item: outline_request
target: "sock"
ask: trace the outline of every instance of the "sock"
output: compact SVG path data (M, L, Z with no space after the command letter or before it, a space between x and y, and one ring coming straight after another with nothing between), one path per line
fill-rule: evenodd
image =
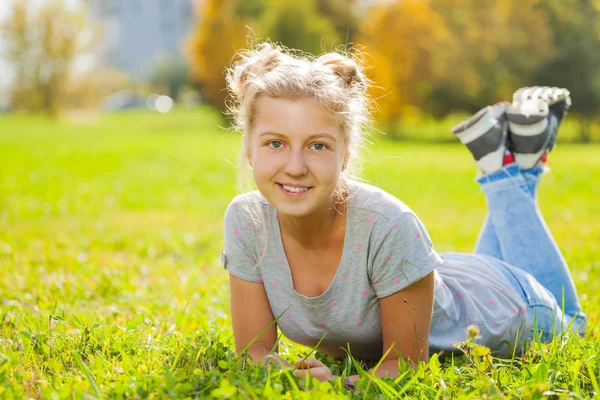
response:
M506 150L504 155L503 162L503 166L514 163L515 161L514 157L510 151L508 150Z
M514 157L511 152L507 149L504 154L502 167L503 166L508 165L514 163L515 161ZM482 176L486 174L486 172L482 170L480 170L480 174L478 174L478 176ZM545 152L543 156L544 161L545 163L546 154Z

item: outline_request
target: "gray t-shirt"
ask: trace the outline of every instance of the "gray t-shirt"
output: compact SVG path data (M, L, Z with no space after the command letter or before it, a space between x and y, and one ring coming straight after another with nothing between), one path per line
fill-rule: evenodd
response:
M257 191L236 196L227 209L224 222L224 250L221 255L223 266L232 274L244 280L260 283L264 286L274 317L281 316L277 324L284 335L294 342L313 347L325 336L317 349L337 357L343 357L348 346L353 356L366 360L379 360L383 354L381 319L378 300L403 289L434 271L435 285L435 297L430 336L430 350L451 350L454 343L465 340L465 328L473 323L480 328L480 337L477 342L484 343L496 350L506 350L503 340L513 341L516 329L526 329L525 305L506 279L496 268L493 258L480 255L456 253L436 254L426 228L409 207L393 196L375 186L348 180L348 197L344 246L340 263L329 288L319 296L307 297L296 292L283 246L276 209ZM266 239L261 226L261 219L266 226Z

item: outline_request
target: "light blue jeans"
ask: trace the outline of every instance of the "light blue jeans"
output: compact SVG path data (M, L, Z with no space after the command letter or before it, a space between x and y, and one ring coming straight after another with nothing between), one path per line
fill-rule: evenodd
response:
M543 171L542 166L523 171L518 163L512 163L503 167L500 171L485 175L477 179L485 195L488 208L488 213L476 244L475 253L489 255L498 260L497 265L528 306L528 319L542 334L542 340L546 341L552 339L554 332L559 333L568 327L582 335L587 325L587 317L582 311L568 266L544 220L536 202L536 189Z

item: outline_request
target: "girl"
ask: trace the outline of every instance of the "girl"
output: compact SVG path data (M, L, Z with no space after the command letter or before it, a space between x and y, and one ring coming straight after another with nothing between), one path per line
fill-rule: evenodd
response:
M333 52L315 59L294 55L278 45L264 44L244 53L228 72L227 81L233 100L231 109L239 130L243 133L243 154L258 190L246 192L235 197L225 212L222 264L230 273L231 316L237 350L247 346L254 363L264 362L270 352L285 367L292 367L276 353L277 327L292 341L315 348L334 356L343 357L347 348L358 360L378 360L388 352L376 375L397 377L399 356L412 363L428 358L429 351L453 351L453 343L465 340L465 327L475 324L479 330L478 342L491 348L495 354L508 354L508 342L519 345L532 338L535 325L545 341L569 325L582 331L586 325L569 270L535 203L535 192L548 150L552 150L558 126L570 103L567 90L552 88L526 88L515 93L513 104L501 103L484 109L455 128L454 133L469 148L482 172L477 179L485 194L489 211L473 254L436 253L424 225L408 206L383 190L353 179L368 117L367 81L357 62ZM301 376L308 372L321 381L335 379L328 367L313 358L296 364L294 374ZM352 375L347 382L349 386L360 377ZM564 312L558 307L564 295Z

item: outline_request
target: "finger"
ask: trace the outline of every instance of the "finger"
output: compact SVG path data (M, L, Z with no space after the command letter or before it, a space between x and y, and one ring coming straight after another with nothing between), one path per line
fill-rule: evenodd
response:
M308 376L316 378L321 381L326 375L327 370L326 372L323 368L313 368L304 370L299 369L292 372L295 376L304 377L308 375Z
M309 358L305 360L298 360L294 363L298 368L302 368L313 367L323 366L323 364L319 361L313 358Z
M323 366L324 364L318 360L314 358L311 357L306 360L311 367L316 366Z

